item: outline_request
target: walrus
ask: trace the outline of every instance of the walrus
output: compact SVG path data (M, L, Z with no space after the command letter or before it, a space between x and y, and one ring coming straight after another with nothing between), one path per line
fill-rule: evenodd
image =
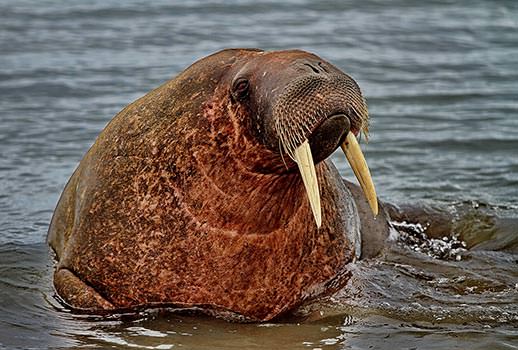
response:
M49 227L48 241L57 258L54 279L55 290L64 303L74 309L93 313L146 308L196 309L216 316L256 321L272 320L344 287L351 275L346 266L356 259L377 255L390 233L386 210L377 199L369 171L357 140L361 134L367 136L369 120L366 102L358 85L353 78L314 54L298 50L268 52L257 49L226 49L199 60L172 79L129 105L116 115L100 134L69 180L59 200ZM339 146L343 149L361 186L342 179L329 157Z

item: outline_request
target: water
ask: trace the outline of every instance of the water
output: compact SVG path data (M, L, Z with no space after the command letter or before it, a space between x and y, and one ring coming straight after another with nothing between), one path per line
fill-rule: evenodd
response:
M518 224L518 65L518 3L511 1L346 2L342 1L207 1L83 1L59 3L51 1L0 1L0 348L126 347L220 349L242 348L311 349L380 349L384 348L421 349L467 348L480 349L516 349L518 345ZM287 321L276 324L236 324L200 317L149 314L102 319L70 314L55 301L51 284L52 261L44 241L52 211L65 184L79 160L111 117L127 104L167 80L195 60L221 48L238 46L271 49L300 48L319 54L355 77L366 95L372 117L371 142L364 147L381 198L394 203L418 202L441 206L453 212L468 207L468 216L456 227L476 249L469 250L461 261L437 260L404 246L392 245L381 258L356 264L356 277L334 306L324 310L324 320L301 323ZM346 177L353 177L338 153L334 160Z

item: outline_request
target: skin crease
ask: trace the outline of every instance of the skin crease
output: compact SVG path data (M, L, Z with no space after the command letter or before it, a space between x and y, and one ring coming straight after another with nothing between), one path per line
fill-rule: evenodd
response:
M197 307L208 313L227 318L237 315L247 320L264 321L283 315L304 303L332 293L346 284L349 276L346 266L355 256L353 224L360 216L363 239L363 256L373 256L379 252L388 234L388 225L384 215L375 222L367 211L368 205L355 185L343 181L330 161L325 159L316 165L322 204L322 227L317 230L301 178L293 161L281 157L272 119L273 103L292 80L308 72L307 62L321 62L327 71L343 75L338 69L314 55L301 51L264 52L259 50L234 49L221 51L195 63L173 79L126 107L108 125L85 156L67 184L56 209L49 230L48 240L58 259L54 280L55 289L65 303L73 308L91 312L149 307ZM250 84L248 95L242 98L232 93L238 77L246 77ZM354 121L350 129L356 132L361 128Z

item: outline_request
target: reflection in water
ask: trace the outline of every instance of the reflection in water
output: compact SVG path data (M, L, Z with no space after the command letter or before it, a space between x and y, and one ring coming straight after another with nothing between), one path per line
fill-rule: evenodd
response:
M518 342L518 200L518 140L516 136L518 105L518 10L516 1L483 2L333 1L288 0L279 3L267 0L211 1L138 1L90 0L66 3L34 0L0 1L0 180L0 348L161 348L228 349L232 348L303 349L323 348L398 349L513 349ZM351 265L354 279L325 305L314 305L309 321L300 322L288 320L275 324L234 324L208 318L150 312L104 319L68 313L54 298L51 281L52 262L44 240L50 217L59 196L73 169L109 119L127 104L162 83L198 58L222 48L239 46L280 49L296 47L316 52L353 76L363 89L372 118L370 145L363 145L378 190L385 201L401 203L411 201L443 207L457 219L446 233L465 241L468 249L459 259L439 260L394 242L380 258ZM341 156L334 160L342 175L355 178Z

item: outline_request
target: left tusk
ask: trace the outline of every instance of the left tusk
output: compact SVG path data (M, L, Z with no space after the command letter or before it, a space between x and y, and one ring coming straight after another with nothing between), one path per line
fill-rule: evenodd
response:
M321 225L321 207L318 182L316 175L315 167L309 143L307 140L294 151L294 157L300 171L306 191L315 220L318 229Z
M359 182L375 217L378 213L378 207L377 196L370 172L365 159L358 142L353 133L349 132L346 137L346 139L341 146L344 153L355 175Z

